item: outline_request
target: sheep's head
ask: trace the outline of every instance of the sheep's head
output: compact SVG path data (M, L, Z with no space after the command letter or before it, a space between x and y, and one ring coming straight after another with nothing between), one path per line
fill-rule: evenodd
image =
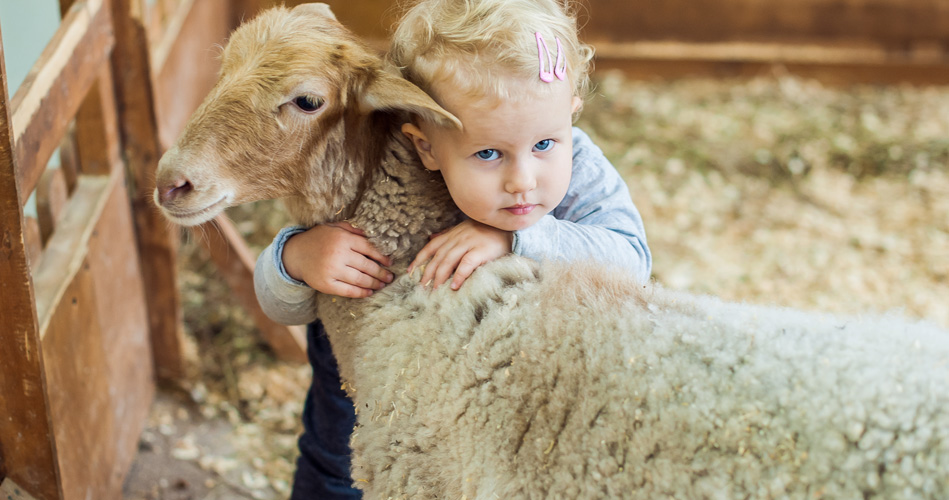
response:
M326 4L303 4L291 10L280 7L267 11L234 31L224 51L218 82L192 117L174 146L161 158L156 175L155 201L169 219L181 225L196 225L212 219L230 206L259 200L297 196L307 198L319 213L310 215L311 223L327 221L355 198L363 172L353 159L353 155L366 154L347 142L346 135L367 135L358 127L376 110L401 110L419 114L428 119L459 126L459 122L414 85L383 70L381 59L338 23ZM371 145L372 138L348 138Z

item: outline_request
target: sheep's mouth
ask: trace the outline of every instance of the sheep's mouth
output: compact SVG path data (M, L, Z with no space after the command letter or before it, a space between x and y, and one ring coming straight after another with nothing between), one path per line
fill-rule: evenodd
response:
M207 206L194 210L183 210L172 208L162 207L166 216L175 223L184 226L193 226L201 224L212 219L222 212L228 205L228 195L224 194L221 198Z

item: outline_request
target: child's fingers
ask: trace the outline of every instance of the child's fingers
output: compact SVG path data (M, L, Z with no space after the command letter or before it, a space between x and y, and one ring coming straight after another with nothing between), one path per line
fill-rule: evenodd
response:
M448 246L442 245L438 249L431 257L426 265L421 279L421 283L426 286L431 283L435 287L441 283L434 282L446 259L446 257L450 249Z
M409 267L409 272L415 269L416 266L428 261L433 257L442 244L443 240L432 239L422 248L413 260Z
M392 265L391 258L383 254L377 249L364 237L353 238L351 245L351 249L377 262L387 266Z
M365 298L371 296L374 292L373 290L357 286L337 280L331 283L325 293L342 297L351 298Z
M385 286L385 282L361 271L353 267L347 267L339 272L340 276L339 280L347 284L361 288L373 290L379 290Z
M451 283L452 290L458 290L466 280L483 262L473 257L470 251L460 262L455 270Z
M467 247L455 246L435 257L438 261L433 272L433 288L437 288L448 281L456 270L460 262L468 251Z
M360 255L359 255L350 263L348 265L367 276L384 283L391 283L394 277L393 274L381 266L375 261Z

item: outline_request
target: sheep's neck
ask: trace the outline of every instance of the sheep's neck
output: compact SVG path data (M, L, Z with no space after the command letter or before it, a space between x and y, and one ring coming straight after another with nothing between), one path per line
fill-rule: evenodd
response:
M385 254L393 258L393 270L400 273L427 242L431 234L442 230L458 221L459 212L452 201L440 173L428 171L421 163L409 140L399 131L393 127L389 127L374 137L385 137L384 146L375 157L366 157L370 164L365 166L366 183L349 220L354 226L364 230L372 243Z
M379 250L393 259L392 271L400 274L433 234L459 221L458 211L451 199L440 173L425 170L410 142L399 130L400 123L393 116L380 113L368 116L346 116L330 129L312 155L310 183L300 187L300 193L285 200L292 217L300 224L308 227L324 223L345 220L363 231Z

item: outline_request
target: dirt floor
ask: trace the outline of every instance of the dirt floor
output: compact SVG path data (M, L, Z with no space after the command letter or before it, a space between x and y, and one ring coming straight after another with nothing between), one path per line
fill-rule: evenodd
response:
M629 82L616 75L601 75L579 122L622 173L643 216L654 259L654 279L663 285L735 300L840 312L891 311L949 326L949 88L875 87L830 88L779 73L751 81L684 80L664 83ZM309 367L276 362L195 241L201 235L187 235L182 248L180 268L190 355L190 373L178 386L160 391L126 486L126 500L287 498L292 476L299 415L309 379ZM278 203L233 208L229 214L257 251L288 221Z

